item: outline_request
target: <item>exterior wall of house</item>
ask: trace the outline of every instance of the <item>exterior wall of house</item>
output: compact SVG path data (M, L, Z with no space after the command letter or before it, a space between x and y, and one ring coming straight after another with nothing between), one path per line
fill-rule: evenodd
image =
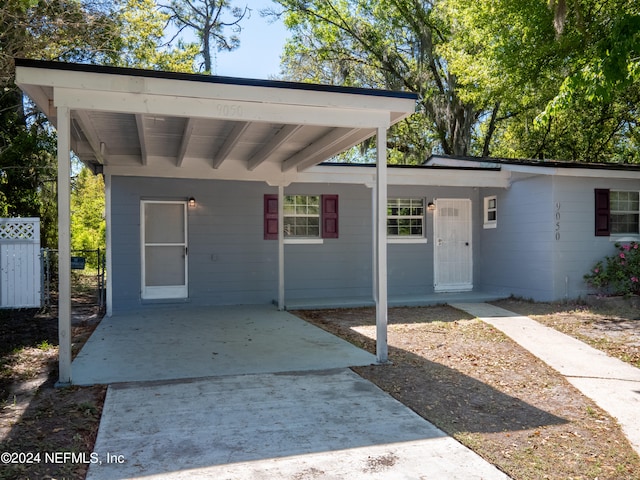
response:
M138 308L164 301L141 301L141 257L140 200L184 200L194 196L198 205L188 208L189 297L186 301L194 305L239 304L262 304L276 301L278 285L278 241L264 239L264 194L277 194L277 189L260 182L166 179L113 176L111 180L112 198L111 216L113 312ZM339 199L339 237L323 239L322 243L285 244L285 300L335 298L372 298L372 224L372 190L363 185L294 183L285 188L285 195L296 194L316 195L337 194ZM433 213L425 213L426 243L391 243L388 247L389 296L416 295L433 292ZM460 188L404 186L389 186L389 198L401 197L424 198L425 204L435 198L468 198L472 200L475 282L479 281L481 231L477 220L482 214L478 188Z
M427 211L425 215L425 227L427 243L388 243L388 287L390 296L417 295L434 292L434 213ZM472 233L474 276L474 285L478 280L478 270L480 251L479 247L480 235L477 219L480 212L478 189L461 187L403 186L388 186L388 198L424 198L425 208L427 203L439 198L471 199L472 205Z
M555 176L553 180L553 217L554 223L553 242L554 246L553 253L553 299L558 300L582 297L593 292L584 282L583 277L597 261L615 252L615 242L622 239L640 240L638 237L595 236L595 201L594 189L599 188L618 190L640 191L640 180L601 178L591 178L564 176Z
M596 237L594 233L594 189L602 188L640 191L640 182L636 180L556 175L547 175L520 177L516 175L510 189L482 189L480 196L497 195L498 205L498 224L496 229L482 229L480 277L480 285L485 290L542 301L554 301L579 298L593 292L584 282L583 277L597 261L615 252L614 244L619 237Z
M553 256L553 185L550 177L545 176L516 178L509 189L481 189L480 195L482 203L484 196L497 195L497 228L486 229L481 227L481 263L479 267L481 287L485 290L506 295L512 295L539 300L550 300L554 295L552 286Z
M272 191L266 184L253 182L216 182L210 181L128 177L112 177L112 275L114 311L138 308L142 305L141 288L140 203L141 199L153 200L184 200L194 196L198 205L188 209L189 285L189 302L198 305L250 303L268 303L277 297L277 243L263 241L263 195Z
M372 200L372 190L363 185L317 184L307 184L295 183L285 188L285 195L323 195L334 194L338 195L339 209L339 227L338 238L324 238L321 244L285 244L285 300L304 299L371 297L372 293ZM264 243L273 243L277 248L277 240L265 240ZM270 193L277 193L274 188Z

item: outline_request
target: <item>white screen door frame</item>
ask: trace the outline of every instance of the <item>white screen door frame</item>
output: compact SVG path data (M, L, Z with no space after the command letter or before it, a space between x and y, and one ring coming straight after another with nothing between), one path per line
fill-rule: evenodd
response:
M439 292L445 292L468 291L473 289L472 221L471 210L471 199L446 199L436 199L436 208L434 214L434 291Z
M187 201L165 201L141 200L141 276L142 284L141 295L143 299L179 299L188 297Z

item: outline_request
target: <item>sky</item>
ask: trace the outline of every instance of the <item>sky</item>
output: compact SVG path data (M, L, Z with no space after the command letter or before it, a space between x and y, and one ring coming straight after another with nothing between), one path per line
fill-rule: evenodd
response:
M251 11L251 17L242 21L242 31L239 36L240 40L240 47L232 52L216 52L216 57L212 74L223 76L262 79L273 78L279 74L280 57L288 33L282 22L270 23L272 19L261 17L259 11L266 8L274 8L278 7L269 0L245 0ZM235 0L232 5L240 7L244 4L241 0Z

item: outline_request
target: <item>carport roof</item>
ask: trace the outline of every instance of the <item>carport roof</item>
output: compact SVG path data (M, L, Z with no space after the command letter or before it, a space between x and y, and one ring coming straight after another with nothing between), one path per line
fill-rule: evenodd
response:
M69 108L71 119L71 146L82 161L98 170L104 167L142 167L155 166L201 170L205 164L213 170L233 166L234 170L300 171L317 164L375 135L379 127L386 128L414 112L417 97L414 93L266 80L259 80L21 59L16 59L16 83L57 126L57 108Z

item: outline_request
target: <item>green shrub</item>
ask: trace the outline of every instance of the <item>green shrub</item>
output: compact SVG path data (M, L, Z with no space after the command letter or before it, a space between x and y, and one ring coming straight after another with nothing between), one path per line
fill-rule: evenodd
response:
M623 244L615 243L617 253L602 260L596 263L589 274L584 275L584 279L589 285L598 289L603 293L618 295L627 295L640 294L640 245L636 242L632 242Z

